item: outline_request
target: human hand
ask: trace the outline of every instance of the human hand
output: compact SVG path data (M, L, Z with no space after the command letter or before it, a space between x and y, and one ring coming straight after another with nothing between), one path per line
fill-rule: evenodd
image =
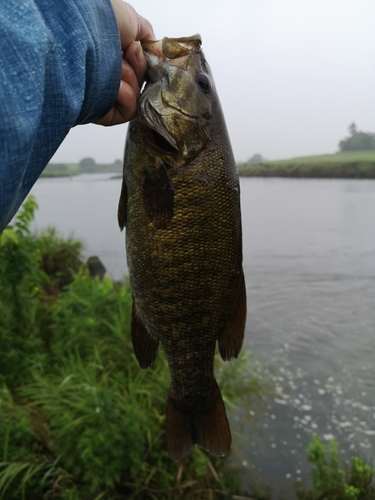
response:
M136 113L137 103L147 67L147 63L139 41L146 39L155 39L153 29L150 23L136 12L133 7L122 0L110 0L115 14L120 35L122 49L123 50L121 80L118 95L115 104L112 108L106 115L95 122L95 123L107 126L115 125L124 123L134 118Z

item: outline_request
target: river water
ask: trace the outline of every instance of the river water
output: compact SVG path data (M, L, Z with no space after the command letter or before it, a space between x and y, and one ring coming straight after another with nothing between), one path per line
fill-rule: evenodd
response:
M268 400L266 413L257 419L262 434L255 433L250 426L243 428L247 438L240 441L238 452L242 458L245 473L246 463L253 464L263 477L307 479L309 470L305 450L315 431L325 439L336 438L344 455L348 457L355 454L375 460L375 180L333 180L262 178L242 178L241 183L244 248L244 262L248 299L248 317L245 342L265 364L274 359L271 370L278 394ZM104 174L91 174L72 178L40 179L32 190L40 207L36 215L36 228L54 225L65 235L73 233L86 242L86 255L99 255L110 276L117 279L126 274L124 239L117 226L116 213L121 181Z

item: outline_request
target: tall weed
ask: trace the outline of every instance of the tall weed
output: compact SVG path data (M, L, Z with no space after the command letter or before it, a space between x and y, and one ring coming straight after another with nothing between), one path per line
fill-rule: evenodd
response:
M0 338L1 342L0 357L0 381L4 382L10 387L14 387L27 377L28 369L33 365L43 363L44 359L43 347L36 322L40 291L43 284L49 279L39 268L39 251L37 245L31 236L30 227L37 205L35 200L31 195L24 204L17 216L13 225L6 228L0 235Z
M375 469L368 465L360 457L354 456L349 464L341 464L341 460L338 452L338 443L334 440L330 440L327 445L323 444L319 436L315 434L312 441L308 447L308 459L315 467L311 470L312 488L307 488L300 484L296 486L298 500L316 500L320 499L335 500L375 500L375 486L374 481L375 473Z

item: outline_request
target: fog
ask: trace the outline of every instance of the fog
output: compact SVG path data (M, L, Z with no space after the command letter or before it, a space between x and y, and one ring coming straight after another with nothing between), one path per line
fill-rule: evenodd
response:
M359 130L375 132L375 2L371 0L217 0L186 0L180 3L173 0L133 0L132 4L139 13L150 20L159 39L165 36L180 37L200 33L203 40L203 49L213 72L237 161L244 161L257 153L268 159L275 159L316 154L335 153L338 149L338 142L348 134L347 128L354 120ZM84 157L91 156L98 162L109 162L122 157L127 125L107 128L94 125L77 126L72 130L52 160L56 162L77 162Z

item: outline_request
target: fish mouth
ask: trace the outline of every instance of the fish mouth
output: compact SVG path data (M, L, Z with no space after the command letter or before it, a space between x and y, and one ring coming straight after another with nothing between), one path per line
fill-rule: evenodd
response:
M146 127L144 131L146 140L151 149L164 156L172 156L175 162L186 162L197 156L209 139L208 120L211 114L211 107L210 102L198 87L195 78L195 65L199 70L200 64L199 55L194 55L200 52L201 38L198 34L191 37L177 38L164 38L158 41L148 40L141 42L148 67L147 75L148 80L142 91L138 106L137 118Z
M175 155L179 153L178 149L167 140L158 132L154 129L149 129L148 139L152 147L160 152L164 153L168 155Z

